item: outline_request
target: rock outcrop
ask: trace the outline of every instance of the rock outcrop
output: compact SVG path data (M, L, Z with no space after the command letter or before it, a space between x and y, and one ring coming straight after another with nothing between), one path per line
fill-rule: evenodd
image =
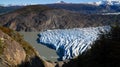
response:
M12 30L2 27L0 27L0 67L54 67L55 65L54 63L45 61L45 60L41 58L37 51L26 42L24 41L20 35L16 32Z
M13 67L17 65L17 64L21 64L24 60L25 62L26 54L22 46L17 42L9 36L8 35L4 33L0 30L0 48L1 46L0 51L1 51L0 58L1 59L0 62L0 67L4 67L13 66Z

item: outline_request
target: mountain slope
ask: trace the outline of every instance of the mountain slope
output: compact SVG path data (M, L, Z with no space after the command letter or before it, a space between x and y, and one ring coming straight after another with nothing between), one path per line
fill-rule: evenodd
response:
M36 50L25 41L23 40L22 36L18 33L10 29L2 27L0 27L0 67L50 67L48 66L52 67L55 65L52 63L50 63L41 58Z
M23 63L21 62L24 61L25 61L26 55L25 51L24 50L19 43L14 40L8 36L8 35L4 33L0 30L0 56L1 60L0 63L0 67L6 67L13 66L13 67L18 65L19 64Z
M84 4L47 4L46 6L53 8L57 8L64 9L76 12L87 14L95 14L106 13L110 12L109 13L113 12L111 13L115 12L119 12L120 10L119 6L115 5L103 5L105 4L101 5L92 4L88 4L82 3Z
M0 25L3 26L8 27L14 30L19 31L41 31L49 29L61 29L76 28L85 27L96 26L105 25L114 24L114 22L120 23L118 22L120 22L119 18L120 16L118 15L91 15L75 13L70 11L59 9L55 9L44 6L38 5L30 5L32 6L27 6L15 11L0 16Z
M9 6L3 7L5 6L0 6L0 15L10 12L14 11L15 10L22 8L22 6Z

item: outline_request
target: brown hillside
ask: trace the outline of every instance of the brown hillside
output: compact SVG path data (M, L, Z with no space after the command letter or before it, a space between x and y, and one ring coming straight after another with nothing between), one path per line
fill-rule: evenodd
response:
M27 42L23 40L22 36L20 35L16 32L7 28L1 27L0 28L0 67L47 67L51 66L49 67L54 67L54 64L52 63L50 63L41 58L37 51L32 47Z
M33 5L31 6L27 6L12 12L8 13L4 15L0 16L0 25L3 26L8 27L14 30L19 31L41 31L49 29L57 29L74 28L83 27L94 26L105 25L114 24L114 22L120 22L119 18L120 16L118 15L91 15L81 14L65 10L59 9L55 9L49 8L45 6L37 5Z

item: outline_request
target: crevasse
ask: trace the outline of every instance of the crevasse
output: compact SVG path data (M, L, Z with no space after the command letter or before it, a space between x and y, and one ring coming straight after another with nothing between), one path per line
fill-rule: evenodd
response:
M88 49L90 49L93 42L99 38L99 34L103 34L109 32L111 28L110 26L104 26L100 27L96 27L82 28L66 29L62 29L48 30L40 33L39 42L45 45L54 49L55 49L61 60L70 59L71 59L79 55L80 54L81 54Z

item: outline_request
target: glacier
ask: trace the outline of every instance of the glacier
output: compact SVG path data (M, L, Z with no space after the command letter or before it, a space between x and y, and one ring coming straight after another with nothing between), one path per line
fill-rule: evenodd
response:
M39 38L39 42L51 48L56 50L56 52L59 56L61 60L71 59L78 56L79 55L91 48L91 46L94 42L95 40L99 39L99 35L102 34L104 34L110 31L111 27L109 26L102 26L100 27L96 27L82 28L66 29L61 29L49 30L41 32L40 31Z

